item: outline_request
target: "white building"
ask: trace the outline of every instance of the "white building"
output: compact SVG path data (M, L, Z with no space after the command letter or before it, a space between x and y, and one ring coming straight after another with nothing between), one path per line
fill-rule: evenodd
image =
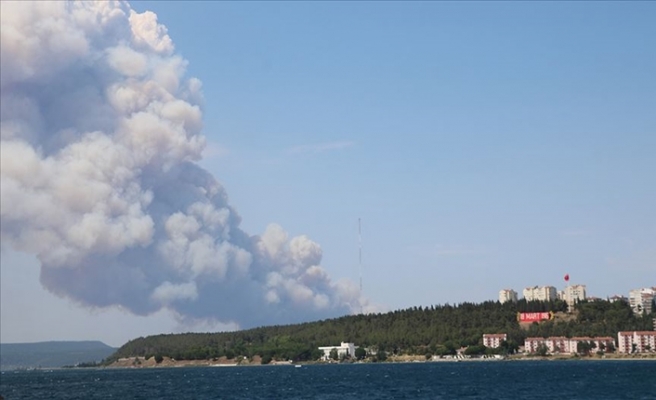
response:
M621 353L633 353L656 352L656 331L626 331L624 332L618 332L618 351ZM634 349L634 344L635 346L635 352Z
M608 301L612 303L619 301L629 302L627 301L629 300L625 297L620 295L615 295L608 298Z
M546 339L541 337L527 337L525 340L525 345L524 343L525 350L523 350L527 353L535 353L541 345L546 345Z
M600 350L602 347L602 343L604 349L608 349L615 345L612 337L575 337L571 338L563 337L547 337L549 338L534 337L525 339L525 351L529 353L535 353L541 345L545 346L550 354L563 353L568 353L572 354L577 352L579 342L587 342L595 344L595 349Z
M559 298L567 302L569 311L573 311L575 304L586 299L586 285L568 285L563 291L559 293Z
M502 342L507 340L507 334L503 333L505 334L483 334L483 344L485 347L494 348L498 348Z
M329 346L319 347L318 349L324 352L323 353L322 360L326 361L330 359L330 353L334 348L337 352L338 358L340 359L343 357L349 356L354 357L355 355L355 351L356 345L355 347L354 343L341 342L340 346Z
M571 353L571 342L569 338L563 337L550 337L545 340L545 344L551 354L558 353ZM574 347L574 351L577 349Z
M578 346L577 346L579 342L587 342L594 343L595 346L593 350L601 350L602 344L604 349L609 349L612 345L614 348L614 339L611 337L574 337L569 339L569 353L576 353Z
M656 292L656 288L643 288L641 289L634 289L629 292L629 303L635 314L643 315L643 311L648 314L652 312L652 302L654 298Z
M567 302L572 304L576 302L585 300L587 298L586 293L586 285L571 285L567 286L563 292L563 300L567 301Z
M541 286L543 287L534 286L523 289L523 297L528 301L551 301L557 299L557 291L555 287L551 286Z
M503 304L503 303L508 302L512 302L516 303L518 301L518 297L517 292L511 289L502 289L499 293L499 302Z

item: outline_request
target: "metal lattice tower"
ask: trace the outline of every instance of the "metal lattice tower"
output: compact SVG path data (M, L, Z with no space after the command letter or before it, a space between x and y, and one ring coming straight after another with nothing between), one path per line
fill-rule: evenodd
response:
M363 314L363 306L361 301L362 297L363 286L362 283L362 247L361 224L361 220L362 219L358 218L358 235L359 257L359 278L360 298L361 314Z

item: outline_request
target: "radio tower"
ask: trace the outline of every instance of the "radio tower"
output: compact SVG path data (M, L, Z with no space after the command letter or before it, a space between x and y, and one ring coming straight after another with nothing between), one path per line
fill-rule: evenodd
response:
M361 220L362 219L358 218L358 234L359 256L359 274L360 298L361 314L363 314L363 308L361 298L362 300L362 289L363 291L362 284L362 248L361 227Z

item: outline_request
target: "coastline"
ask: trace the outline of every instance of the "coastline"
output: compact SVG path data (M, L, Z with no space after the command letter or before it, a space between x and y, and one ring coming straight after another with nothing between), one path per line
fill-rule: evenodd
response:
M129 357L105 366L81 367L63 367L7 369L0 371L4 373L62 370L83 370L128 369L187 368L217 367L221 368L232 367L296 367L316 365L338 365L397 364L464 363L531 362L577 361L592 362L618 361L627 362L643 362L656 361L656 353L628 356L622 355L578 357L561 355L541 357L520 355L497 359L493 358L448 358L429 360L412 359L406 358L416 356L402 356L381 362L364 361L348 362L334 362L312 361L297 362L285 361L274 361L268 364L261 364L261 362L229 360L225 359L219 360L174 360L167 358L159 364L155 362L154 357L147 359L143 357Z
M268 364L262 364L260 357L255 357L251 360L245 359L239 360L235 359L229 360L225 358L213 360L176 360L166 357L159 363L156 363L154 357L147 359L143 357L131 357L118 360L110 365L91 368L108 369L120 368L124 369L153 368L179 368L202 367L247 367L270 366L296 366L319 365L366 364L374 364L370 361L348 362L344 363L336 362L306 361L308 362L274 361ZM464 362L468 363L493 362L562 361L656 361L656 353L648 353L650 354L632 355L576 356L570 355L560 355L543 357L520 355L516 355L503 358L442 358L427 360L422 356L397 356L383 362L376 362L382 364L432 363L453 363Z

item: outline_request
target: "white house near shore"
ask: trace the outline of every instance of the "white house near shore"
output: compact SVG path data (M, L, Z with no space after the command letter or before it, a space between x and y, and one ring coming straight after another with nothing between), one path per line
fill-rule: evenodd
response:
M330 359L330 354L333 349L337 350L338 359L344 356L348 356L355 357L355 350L357 347L352 343L345 342L341 342L340 346L324 346L317 348L323 352L322 360L326 361Z

